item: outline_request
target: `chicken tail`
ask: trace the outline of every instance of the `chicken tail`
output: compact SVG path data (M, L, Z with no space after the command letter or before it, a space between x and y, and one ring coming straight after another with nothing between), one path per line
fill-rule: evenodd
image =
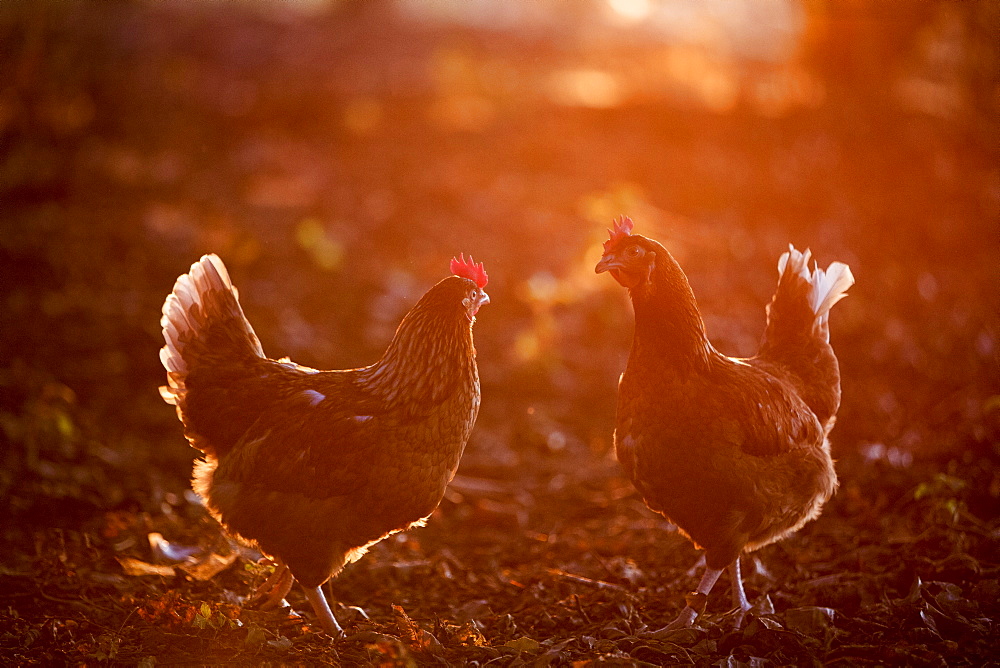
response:
M180 412L186 389L185 380L193 368L217 360L230 360L251 357L263 357L262 347L252 327L244 315L238 299L238 294L221 259L213 253L204 256L192 265L189 272L179 277L163 305L161 323L165 344L160 352L160 359L167 371L168 385L159 387L162 398L169 404L176 405Z
M825 271L814 263L810 271L811 252L807 249L804 254L790 245L788 251L782 254L778 262L779 282L773 298L767 309L767 323L757 360L768 365L771 373L784 374L819 420L825 431L831 430L840 402L840 383L839 364L829 342L829 313L832 306L846 295L846 290L855 282L851 271L845 263L833 262Z
M790 244L788 250L780 256L778 264L779 278L778 288L768 309L768 333L780 329L806 331L821 337L829 343L829 313L833 305L845 297L848 289L854 284L855 280L849 266L841 262L832 262L825 271L814 262L812 272L808 266L811 256L811 251L800 252ZM810 311L803 313L803 294Z

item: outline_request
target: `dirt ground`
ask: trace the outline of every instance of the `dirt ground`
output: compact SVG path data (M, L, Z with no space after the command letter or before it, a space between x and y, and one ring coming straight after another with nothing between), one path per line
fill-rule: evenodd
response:
M996 3L788 3L797 19L791 47L763 21L680 34L610 18L610 3L538 1L484 21L470 3L371 2L233 3L0 3L0 662L5 665L196 664L277 665L984 665L1000 663L1000 245L1000 10ZM159 310L175 278L205 251L222 255L267 353L321 368L348 368L377 360L402 315L462 251L487 263L492 301L475 324L483 406L458 476L427 526L387 539L326 587L347 637L322 635L300 588L289 594L290 609L269 613L241 609L242 597L269 572L257 554L228 540L188 487L192 459L173 410L159 399ZM668 246L688 273L714 343L729 355L753 354L776 277L775 263L789 242L851 265L858 283L831 316L832 341L841 361L844 399L832 440L841 487L817 522L744 560L751 620L734 631L724 576L695 627L658 640L644 634L672 619L699 578L697 550L642 504L611 453L616 384L629 350L632 313L623 289L593 271L607 224L621 213Z

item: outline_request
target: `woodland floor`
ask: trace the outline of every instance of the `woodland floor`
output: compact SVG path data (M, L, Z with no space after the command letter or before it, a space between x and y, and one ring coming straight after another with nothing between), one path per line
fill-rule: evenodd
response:
M761 63L722 63L741 98L730 109L707 111L679 89L628 79L653 65L656 48L640 40L582 40L579 28L497 32L399 19L389 3L346 3L330 10L295 13L227 4L95 3L0 3L0 607L0 663L6 665L191 664L276 665L983 665L1000 663L1000 266L997 11L994 3L924 3L911 15L879 16L879 2L823 17L828 29L807 41L798 65L825 93L787 108L760 107L749 94ZM268 571L250 551L232 545L188 489L192 456L171 408L159 400L159 309L175 278L204 251L224 257L266 351L317 367L344 368L376 360L402 315L460 250L487 262L492 300L475 324L484 406L458 476L428 524L380 543L327 587L347 634L336 641L320 632L298 587L281 613L242 611L239 601ZM756 611L734 631L724 576L695 627L658 640L643 635L672 619L699 578L697 550L642 504L611 454L616 379L627 357L632 313L621 288L593 271L604 226L621 213L671 248L688 273L715 344L729 354L752 355L775 279L775 259L789 241L851 265L859 282L831 317L833 343L842 363L844 401L832 440L842 487L816 522L745 560L747 589ZM624 83L622 99L595 107L549 86L567 72L601 66ZM948 84L933 113L900 93L914 79ZM960 56L927 64L942 42Z

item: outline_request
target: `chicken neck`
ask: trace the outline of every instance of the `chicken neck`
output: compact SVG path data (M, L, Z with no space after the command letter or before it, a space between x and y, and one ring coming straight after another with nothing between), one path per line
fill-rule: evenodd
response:
M402 321L382 358L376 363L362 370L359 377L360 383L390 403L404 400L409 403L438 403L444 400L454 388L467 378L475 364L475 351L471 330L471 323L462 312L451 313L432 308L422 308L419 302Z
M666 249L657 244L655 263L648 280L629 290L635 313L635 329L630 364L634 361L646 368L668 368L678 371L694 371L706 369L713 354L717 354L709 342L696 300L687 278L679 265Z

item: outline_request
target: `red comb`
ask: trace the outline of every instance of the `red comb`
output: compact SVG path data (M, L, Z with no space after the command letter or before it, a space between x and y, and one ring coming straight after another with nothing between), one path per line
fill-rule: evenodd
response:
M614 221L613 229L608 230L610 236L609 240L605 242L603 247L605 252L609 251L610 246L622 239L630 235L634 225L632 219L626 216L621 216L618 220Z
M479 288L484 288L488 282L488 276L485 270L482 262L476 264L471 255L467 262L462 253L459 259L453 257L450 264L450 268L454 275L470 279L474 281Z

